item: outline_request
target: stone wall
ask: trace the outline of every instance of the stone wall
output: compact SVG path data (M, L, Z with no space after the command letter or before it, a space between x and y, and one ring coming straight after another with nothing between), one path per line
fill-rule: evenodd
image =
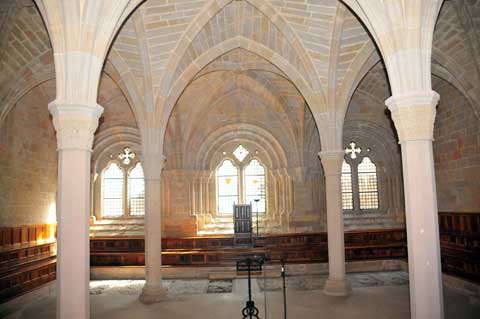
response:
M242 49L236 49L221 56L205 67L187 87L178 101L168 123L163 152L167 157L162 179L162 211L165 215L164 228L167 236L195 235L207 225L217 223L221 216L216 207L216 169L226 158L230 158L240 167L256 157L266 168L266 183L267 214L262 219L261 226L267 233L325 231L325 208L323 175L319 158L317 154L320 150L320 139L310 110L302 96L282 72L263 58ZM251 153L243 162L235 160L232 152L241 144Z
M379 210L361 210L354 207L354 211L344 211L345 229L371 229L398 228L405 227L404 221L405 211L404 207L403 186L400 146L397 141L396 131L388 110L384 102L390 95L386 74L382 63L378 63L365 77L360 83L351 100L345 119L343 134L345 148L353 140L360 149L359 159L368 152L368 156L377 167L377 173L379 204ZM358 160L351 164L358 164ZM347 162L349 160L346 154Z
M15 226L20 225L43 224L55 221L55 202L57 186L57 157L55 132L48 109L48 104L55 99L55 80L49 80L32 89L17 102L8 114L4 122L0 123L0 168L2 172L0 176L0 226ZM99 90L99 103L104 109L96 136L102 135L112 137L118 137L114 144L111 140L106 141L106 146L113 146L117 143L117 151L122 149L124 145L140 145L135 118L123 93L109 76L102 74ZM140 147L135 147L137 153Z
M104 109L104 111L99 121L99 126L96 132L96 136L97 136L109 128L116 127L130 127L137 128L135 117L124 94L114 80L103 72L100 80L98 102Z
M49 223L55 221L55 202L57 186L57 158L55 133L47 106L55 98L55 82L51 80L39 85L20 99L9 113L4 122L0 124L0 226L10 226Z
M132 168L141 158L141 143L135 116L123 92L112 78L105 73L102 73L99 89L99 104L105 109L99 121L99 126L95 134L93 149L91 170L92 172L92 197L91 214L95 216L99 219L102 218L101 197L101 189L102 171L108 166L110 162L114 161L123 168L125 172ZM123 165L118 156L127 147L135 153L135 157L129 165Z
M436 116L433 146L436 174L438 205L438 210L442 212L479 212L480 208L480 135L479 116L461 93L453 86L438 78L434 78L434 88L441 96Z

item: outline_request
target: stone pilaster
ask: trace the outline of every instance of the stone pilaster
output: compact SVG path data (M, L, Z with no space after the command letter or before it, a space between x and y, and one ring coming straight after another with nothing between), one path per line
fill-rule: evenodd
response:
M139 299L142 303L149 304L164 301L167 297L167 290L162 284L162 279L161 268L162 264L161 251L162 230L161 197L161 175L165 161L165 156L159 153L155 153L145 152L144 146L143 161L145 176L145 198L146 202L145 227L145 272L146 282Z
M68 104L55 101L48 106L53 118L53 122L57 133L58 155L58 185L57 208L58 233L57 240L57 318L89 318L89 289L90 269L89 254L90 190L90 173L91 151L94 133L98 125L98 119L104 109L97 105L90 105Z
M432 149L433 126L435 117L435 106L438 101L438 95L431 91L431 60L434 28L443 0L402 0L394 1L372 0L344 0L347 5L357 14L369 30L380 50L387 69L390 85L394 96L385 102L390 109L397 129L402 149L402 161L404 178L405 200L409 257L410 294L411 318L444 318L439 251L438 222L435 178Z
M96 104L100 77L105 57L118 30L125 20L141 0L123 0L113 1L91 0L35 0L49 34L51 44L54 52L56 83L56 100L49 105L57 135L58 151L59 155L57 208L59 213L58 220L57 291L57 318L89 318L89 239L88 226L90 202L90 166L93 135L98 125L98 119L104 109Z
M328 248L329 268L329 276L324 289L324 294L335 296L348 296L351 292L351 287L345 275L344 229L343 214L341 204L341 187L340 183L341 169L344 155L344 151L323 151L319 153L324 171L326 182L327 221Z
M436 187L432 145L435 110L439 97L437 93L431 91L391 97L385 102L391 111L399 137L402 150L402 158L403 170L408 248L411 307L412 318L443 318L443 296L440 255Z

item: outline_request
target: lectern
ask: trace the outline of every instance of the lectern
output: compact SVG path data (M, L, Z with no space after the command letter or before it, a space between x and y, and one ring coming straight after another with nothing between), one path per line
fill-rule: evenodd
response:
M233 208L234 212L233 216L234 220L234 245L253 245L252 232L252 208L251 204L247 204L235 205L235 203Z

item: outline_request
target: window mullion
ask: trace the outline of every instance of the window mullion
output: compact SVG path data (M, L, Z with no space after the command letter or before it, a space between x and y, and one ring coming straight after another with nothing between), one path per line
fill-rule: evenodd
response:
M240 176L239 177L240 182L239 185L239 199L240 203L245 204L245 184L244 177L245 179L244 171L243 167L240 167L238 170Z
M129 216L129 203L128 184L129 180L128 175L128 170L124 175L124 214L123 216L125 217Z
M357 162L353 164L352 165L352 190L353 202L354 208L353 206L353 211L359 212L360 210L360 200L359 189L358 168L358 164Z

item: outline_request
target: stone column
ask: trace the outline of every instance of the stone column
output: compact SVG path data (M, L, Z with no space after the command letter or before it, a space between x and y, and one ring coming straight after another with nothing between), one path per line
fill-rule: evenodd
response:
M341 187L340 183L341 169L344 155L344 151L323 151L319 153L324 171L326 188L327 220L329 275L324 290L325 294L333 296L348 296L351 292L351 287L345 276L345 261L344 238L344 229L343 214L341 204Z
M161 175L166 157L160 154L152 154L144 153L143 158L145 177L145 203L146 207L145 222L145 272L146 282L139 299L142 303L149 304L159 302L165 300L167 296L167 290L162 284L162 278L161 271L162 261L161 250L162 245L161 241L162 237L161 210Z
M411 313L412 318L443 318L443 297L439 239L437 203L434 164L432 146L434 122L439 95L431 90L430 92L418 92L389 98L386 103L390 110L399 136L402 152L407 233Z
M49 109L53 117L53 123L57 133L58 157L58 185L57 208L58 213L57 258L57 318L89 318L89 283L90 275L89 248L90 168L91 156L94 133L98 125L98 119L104 109L98 105L63 105L55 101L49 104Z

